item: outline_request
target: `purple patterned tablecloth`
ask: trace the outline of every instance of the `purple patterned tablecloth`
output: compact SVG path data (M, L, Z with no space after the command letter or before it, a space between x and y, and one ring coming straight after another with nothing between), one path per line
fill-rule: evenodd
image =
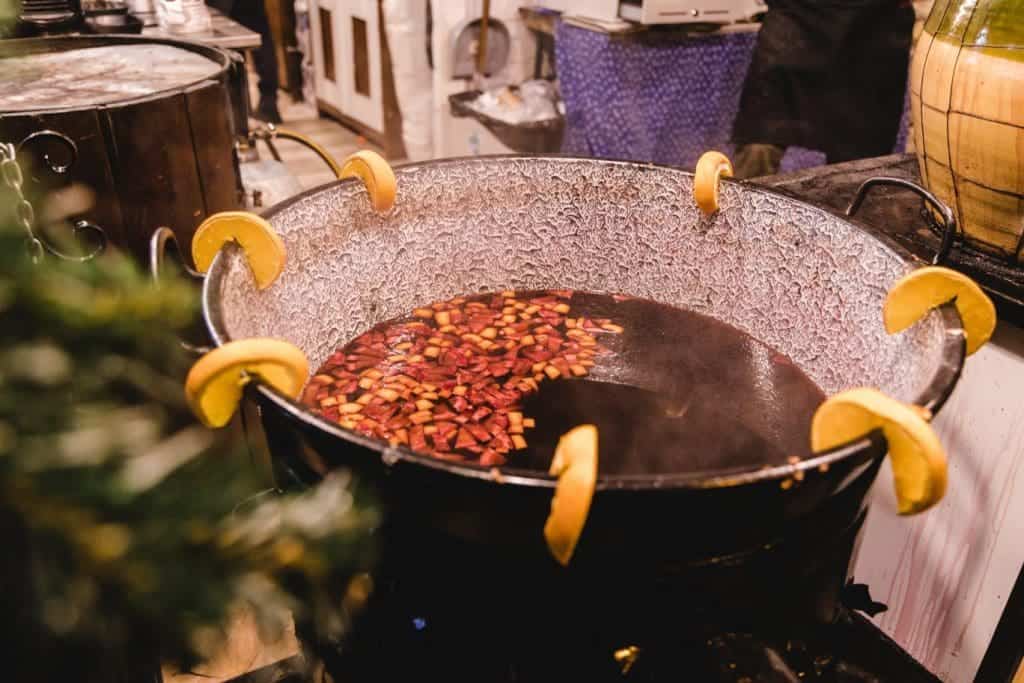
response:
M561 152L590 157L638 160L692 168L702 153L712 148L731 154L730 134L757 36L756 31L710 34L656 43L614 37L558 22L555 43L557 72L566 109L566 131ZM782 173L825 164L824 154L812 150L789 148L783 160ZM896 148L904 150L906 135L906 116Z

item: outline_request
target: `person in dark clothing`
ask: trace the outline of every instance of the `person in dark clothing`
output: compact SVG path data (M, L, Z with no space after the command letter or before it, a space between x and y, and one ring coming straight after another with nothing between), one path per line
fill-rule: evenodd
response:
M769 8L761 28L734 125L733 140L737 147L734 162L736 177L745 178L776 173L786 147L797 146L825 152L828 164L891 153L897 136L903 109L915 12L909 0L767 0Z
M206 0L207 4L215 8L252 31L259 33L262 39L261 46L254 53L254 61L259 80L258 86L260 95L258 107L251 115L255 118L266 122L278 124L282 121L277 105L277 92L279 87L278 64L274 44L266 11L264 0Z

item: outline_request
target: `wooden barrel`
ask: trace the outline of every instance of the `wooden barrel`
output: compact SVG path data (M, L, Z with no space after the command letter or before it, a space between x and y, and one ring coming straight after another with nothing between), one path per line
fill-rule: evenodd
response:
M1024 235L1024 0L936 0L914 54L911 78L912 108L916 146L922 178L931 191L955 210L965 242L979 249L1018 262L1024 262L1022 239Z
M235 133L231 101L238 82L238 61L223 50L189 42L129 36L70 36L0 41L0 141L20 145L19 156L34 159L32 176L40 185L52 187L79 181L96 191L96 205L80 217L102 227L110 242L144 260L149 237L157 227L168 226L187 245L196 227L208 214L240 207L240 178L234 145Z

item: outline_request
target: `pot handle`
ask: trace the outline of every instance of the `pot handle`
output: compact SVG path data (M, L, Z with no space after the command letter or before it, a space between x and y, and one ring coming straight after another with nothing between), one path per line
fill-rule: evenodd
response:
M158 227L150 239L150 272L156 286L159 287L166 278L164 263L167 258L167 252L169 248L174 251L181 268L194 279L201 280L205 277L187 265L181 257L180 247L173 231L167 227ZM192 355L199 356L209 351L211 347L204 345L196 345L182 339L178 341L182 348Z
M942 216L942 229L940 247L930 262L934 265L939 265L946 261L953 244L957 230L957 221L953 211L933 194L918 184L904 178L879 176L866 179L859 187L845 212L846 216L850 217L854 216L861 206L870 190L874 187L880 185L887 185L905 188L917 194Z
M176 255L179 266L194 279L201 280L205 276L187 265L181 255L180 246L174 233L169 227L163 226L155 230L150 240L149 253L150 272L155 283L158 287L165 278L164 271L164 263L167 258L167 252L170 245Z

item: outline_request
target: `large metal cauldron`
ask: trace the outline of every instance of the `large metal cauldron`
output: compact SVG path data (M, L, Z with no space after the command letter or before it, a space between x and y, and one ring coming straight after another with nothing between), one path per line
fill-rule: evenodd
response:
M887 336L880 310L888 287L911 267L901 252L847 221L797 200L740 183L723 182L720 212L704 217L693 203L691 173L645 164L565 158L510 156L439 161L397 168L397 205L385 215L374 213L362 185L348 180L313 190L272 209L266 216L285 241L289 258L282 276L269 290L257 291L241 252L229 245L215 260L204 287L204 311L215 343L261 335L285 339L303 348L315 368L340 342L423 303L484 290L555 288L624 293L693 309L729 323L787 354L828 394L853 386L872 385L898 398L937 409L953 388L963 361L963 334L954 307L939 309L904 334ZM678 576L697 598L740 609L819 576L841 585L864 508L864 498L885 454L884 440L875 436L796 464L707 473L600 477L586 529L569 570L577 576L625 576L636 572ZM541 533L555 483L545 473L506 467L498 479L484 468L439 461L349 433L263 387L254 389L281 476L310 482L332 467L345 465L378 485L395 525L418 530L417 540L436 538L483 546L554 575ZM419 562L441 562L442 549L432 557L428 545Z

